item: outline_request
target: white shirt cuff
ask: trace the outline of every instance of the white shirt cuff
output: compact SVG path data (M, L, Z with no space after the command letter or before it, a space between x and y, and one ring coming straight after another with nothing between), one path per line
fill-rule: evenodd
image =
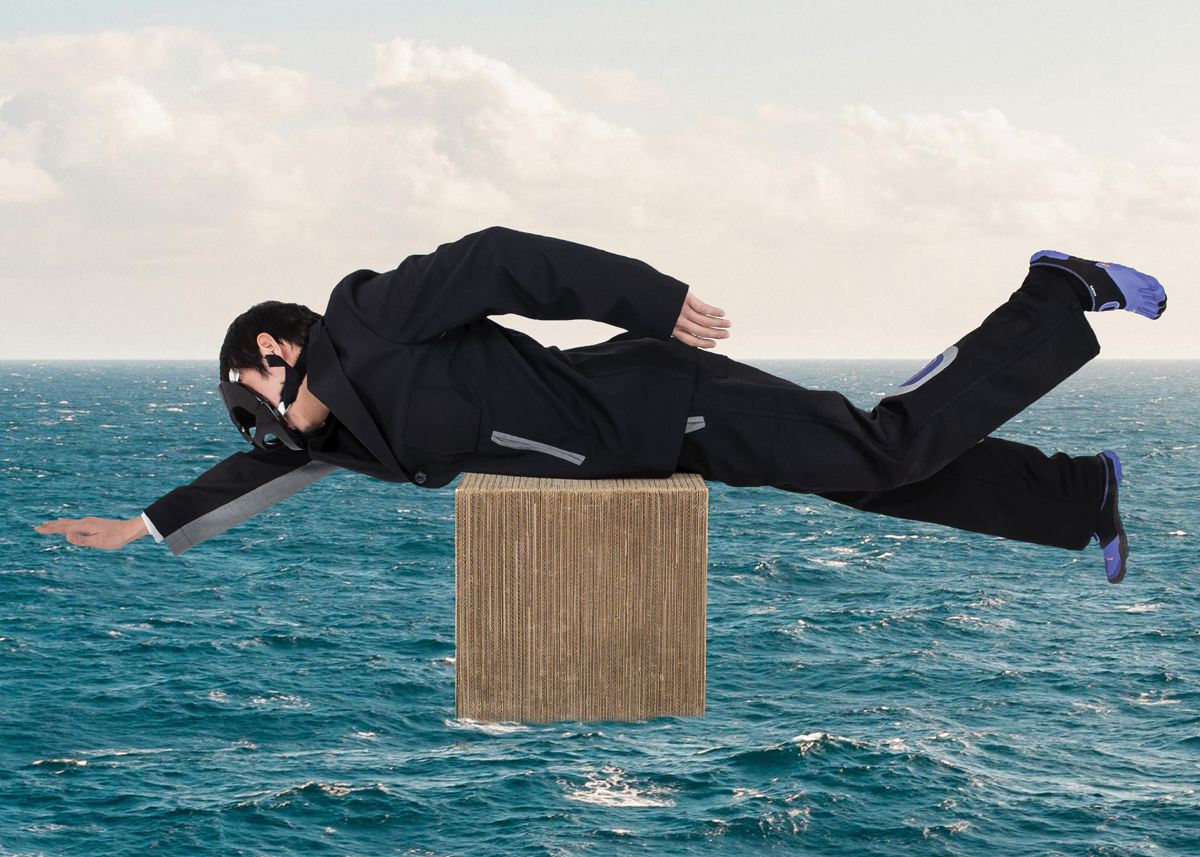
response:
M163 541L163 538L144 511L141 515L149 533L154 539L156 543Z

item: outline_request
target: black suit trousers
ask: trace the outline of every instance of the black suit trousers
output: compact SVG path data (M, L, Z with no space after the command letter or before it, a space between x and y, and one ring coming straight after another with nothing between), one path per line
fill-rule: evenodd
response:
M1097 356L1101 349L1076 295L1056 272L1035 267L1009 299L922 371L864 412L838 392L809 389L730 359L727 372L699 376L696 382L689 426L704 425L685 434L677 469L735 486L767 486L820 496L861 510L1077 551L1087 547L1095 528L1104 490L1104 464L1095 456L1046 455L1032 446L988 436Z

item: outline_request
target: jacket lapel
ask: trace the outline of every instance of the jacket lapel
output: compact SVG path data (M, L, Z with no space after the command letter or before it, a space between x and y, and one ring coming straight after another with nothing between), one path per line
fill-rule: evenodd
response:
M307 348L309 353L308 378L309 389L384 466L411 481L411 477L400 465L345 375L331 339L328 335L321 319L311 327Z

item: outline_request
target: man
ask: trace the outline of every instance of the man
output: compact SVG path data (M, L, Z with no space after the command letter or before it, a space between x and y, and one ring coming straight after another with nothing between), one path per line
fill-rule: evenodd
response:
M1079 551L1093 539L1104 548L1107 580L1119 583L1125 572L1127 545L1117 506L1120 465L1115 454L1055 455L988 435L1071 375L1101 350L1084 312L1123 309L1154 319L1165 311L1166 295L1158 281L1129 268L1045 251L1035 254L1023 285L977 327L867 412L834 391L813 391L709 351L731 326L723 312L691 295L687 285L642 262L566 241L493 226L404 261L390 272L356 271L336 285L323 316L295 304L261 303L233 322L220 355L221 395L241 433L255 446L225 459L188 485L176 488L129 521L59 519L36 528L40 533L65 533L71 543L113 550L150 532L178 555L341 467L389 481L440 489L464 471L564 478L666 477L678 469L737 486L767 486L820 496L864 510ZM488 319L508 312L539 319L593 318L629 331L597 344L560 351Z

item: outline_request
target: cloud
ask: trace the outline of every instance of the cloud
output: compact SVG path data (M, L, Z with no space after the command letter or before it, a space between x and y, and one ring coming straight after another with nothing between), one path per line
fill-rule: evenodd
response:
M599 98L605 101L622 103L640 101L646 97L646 88L633 71L628 69L593 68L587 75L585 82L589 90Z
M642 258L692 284L705 300L740 314L744 354L808 356L887 347L854 336L861 325L906 323L932 346L941 324L962 324L966 315L930 318L927 307L893 298L905 289L918 292L932 258L947 271L979 271L978 255L1003 251L1017 260L1007 272L974 274L969 292L958 296L966 314L1008 292L1021 259L1051 238L1074 252L1147 242L1194 228L1200 216L1200 173L1196 148L1159 133L1120 162L1088 154L1062 136L1014 126L1000 109L888 116L861 104L824 117L801 106L759 101L746 119L700 113L686 126L653 136L565 102L509 64L465 46L441 47L400 37L374 45L372 76L349 91L298 68L249 60L274 54L269 44L225 46L216 36L184 28L159 27L85 35L25 36L0 42L0 229L9 237L0 252L7 303L6 339L12 356L54 353L37 318L57 312L83 356L212 353L232 313L254 300L287 295L321 309L332 285L353 269L391 265L493 222L581 241ZM634 100L646 92L632 70L593 69L588 80L602 100ZM818 140L801 155L788 147L788 132ZM166 324L175 315L187 322L183 333ZM83 293L98 307L79 313Z
M962 111L956 116L909 114L893 121L865 105L845 109L841 125L848 144L837 163L826 171L823 197L835 210L868 216L875 228L920 235L931 229L985 230L992 234L1027 228L1048 232L1120 222L1149 214L1159 218L1194 221L1200 214L1195 204L1198 184L1195 171L1183 181L1164 181L1172 170L1147 173L1129 162L1112 162L1084 154L1059 136L1012 126L1000 110Z
M483 57L469 48L442 49L397 38L376 48L376 71L368 93L350 108L350 115L364 124L403 127L419 125L434 131L434 146L462 172L477 176L523 196L532 192L551 193L608 175L611 162L625 158L638 143L638 134L590 113L565 107L557 98L503 62Z
M31 161L14 161L0 157L0 202L29 202L52 196L62 192L53 178Z

